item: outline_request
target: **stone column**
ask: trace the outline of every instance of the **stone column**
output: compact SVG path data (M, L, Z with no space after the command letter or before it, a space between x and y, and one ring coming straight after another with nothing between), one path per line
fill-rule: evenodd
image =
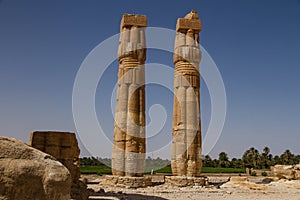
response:
M183 18L178 19L176 27L177 34L176 34L174 54L175 75L174 82L174 96L173 125L172 150L172 159L171 163L173 175L176 176L184 176L195 177L200 175L202 165L201 156L201 134L200 111L200 79L199 66L201 58L201 52L199 46L199 33L201 30L201 22L196 11L193 10Z
M146 56L146 49L145 28L147 25L147 20L146 16L140 15L133 15L125 14L122 19L120 29L120 37L118 53L119 66L118 79L118 89L116 111L115 115L114 136L114 141L112 155L112 169L113 175L120 176L142 176L144 172L146 147L145 144L145 74L144 67Z

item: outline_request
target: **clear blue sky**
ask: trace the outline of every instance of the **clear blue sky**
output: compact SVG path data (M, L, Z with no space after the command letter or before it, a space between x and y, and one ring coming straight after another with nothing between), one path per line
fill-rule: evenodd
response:
M1 0L0 7L0 135L14 137L28 142L30 132L34 130L64 130L76 132L72 114L72 90L76 74L83 60L93 48L108 37L118 33L122 14L127 13L145 14L148 18L148 26L175 29L176 19L182 17L192 9L197 10L203 23L203 30L201 34L201 44L211 55L219 68L225 84L228 101L227 116L223 132L217 144L210 155L214 157L221 151L226 151L231 156L240 157L245 150L252 146L261 150L264 146L269 146L274 154L279 154L288 149L300 155L300 104L300 77L300 0L194 0L127 1L105 1L49 0L45 1L35 0ZM107 117L98 117L107 132L112 134L113 122L111 113L107 106L110 100L105 98L110 95L113 86L117 80L118 66L116 62L109 67L104 79L100 81L101 90L97 91L97 112ZM150 85L147 89L147 108L156 103L164 105L168 113L169 117L160 139L149 143L149 149L160 145L159 141L171 139L172 93L158 86ZM172 66L172 54L164 52L148 50L147 62L156 62ZM203 130L207 126L210 115L209 97L204 84L202 84L202 108ZM169 155L156 155L164 158Z

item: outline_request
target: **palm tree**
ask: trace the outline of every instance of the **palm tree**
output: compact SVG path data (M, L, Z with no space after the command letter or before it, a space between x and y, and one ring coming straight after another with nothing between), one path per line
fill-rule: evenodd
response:
M232 158L231 162L229 163L231 163L231 167L234 168L243 168L243 163L242 159Z
M294 153L293 155L290 150L287 149L280 157L280 158L282 162L282 164L289 165L293 164Z
M270 148L268 147L264 147L263 152L266 156L267 155L270 153Z
M245 167L252 168L258 169L256 168L258 168L258 164L260 161L260 155L258 150L253 147L252 147L244 153L243 158L242 157Z
M264 168L266 169L270 168L271 162L270 158L269 160L270 156L269 158L270 149L269 147L265 147L263 150L263 152L261 156L260 162L259 166L260 164L260 168Z
M221 152L219 155L219 166L222 167L226 168L230 166L230 162L229 161L228 156L225 152Z

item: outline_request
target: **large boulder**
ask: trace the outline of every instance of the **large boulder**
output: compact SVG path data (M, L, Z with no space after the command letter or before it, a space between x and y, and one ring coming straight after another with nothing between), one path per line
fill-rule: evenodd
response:
M12 200L16 199L21 200L55 200L70 200L71 178L70 174L67 168L59 162L53 157L29 146L23 142L13 139L0 136L0 200Z

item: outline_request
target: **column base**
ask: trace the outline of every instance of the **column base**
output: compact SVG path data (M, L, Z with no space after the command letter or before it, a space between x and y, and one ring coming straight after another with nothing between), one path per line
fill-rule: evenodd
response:
M151 177L133 177L121 176L105 175L102 182L101 181L101 185L114 186L128 188L141 188L145 187L152 186L152 182Z
M182 187L193 186L207 186L208 184L208 178L204 177L195 177L177 176L166 176L165 179L165 184L166 184L174 186Z

